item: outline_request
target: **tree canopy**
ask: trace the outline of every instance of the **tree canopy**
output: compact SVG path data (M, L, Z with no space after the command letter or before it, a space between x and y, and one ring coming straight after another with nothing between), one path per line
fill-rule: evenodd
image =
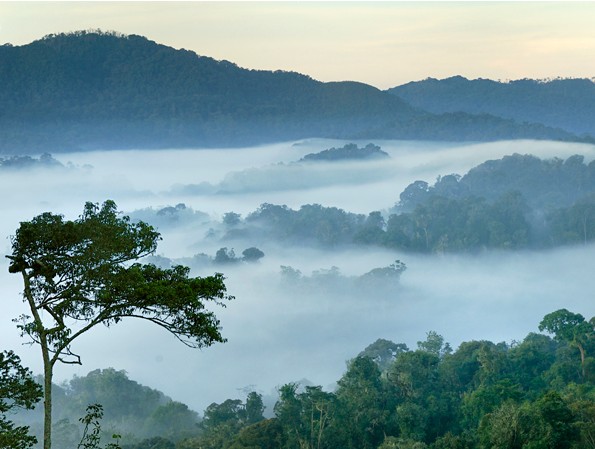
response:
M109 200L102 204L86 203L82 215L76 220L65 220L63 216L47 212L21 224L12 239L9 272L21 274L24 282L24 298L32 315L23 314L19 318L21 332L41 347L44 365L46 423L44 435L44 448L49 449L51 444L51 382L53 368L56 362L81 364L81 357L73 351L71 346L75 339L99 324L110 326L127 317L131 317L147 320L167 330L187 346L198 348L224 341L217 316L207 306L211 304L225 306L224 301L232 298L226 293L223 275L218 273L205 277L189 277L189 268L182 266L163 269L150 264L141 264L137 260L154 252L160 239L159 233L151 226L143 222L132 223L128 217L120 215L114 202Z

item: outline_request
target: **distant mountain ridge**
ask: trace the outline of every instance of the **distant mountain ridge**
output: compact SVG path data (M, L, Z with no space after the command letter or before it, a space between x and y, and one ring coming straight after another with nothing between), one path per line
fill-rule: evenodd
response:
M459 112L474 114L489 114L522 122L542 123L547 126L557 127L578 135L588 134L595 137L595 83L593 79L566 79L538 80L526 79L504 82L481 79L470 80L461 76L456 76L440 80L431 78L421 81L409 83L389 89L388 91L414 106L436 114Z
M352 82L324 83L295 72L247 70L227 61L218 61L187 50L177 50L135 35L83 31L67 34L50 35L23 46L0 45L0 152L11 153L57 152L67 150L220 146L241 146L311 137L343 138L393 138L439 140L488 140L530 138L578 140L572 133L538 124L527 125L493 116L477 117L469 114L443 115L431 114L393 95L362 83Z

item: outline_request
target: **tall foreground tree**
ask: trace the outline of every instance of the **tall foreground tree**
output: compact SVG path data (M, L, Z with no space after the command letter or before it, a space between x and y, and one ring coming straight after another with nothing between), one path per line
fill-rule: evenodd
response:
M218 320L213 312L207 309L207 303L224 306L224 300L233 298L227 294L223 275L218 273L207 277L189 277L189 268L181 266L165 269L136 262L139 258L154 253L161 236L153 227L143 222L132 223L127 216L121 216L114 202L109 200L100 205L86 202L82 216L75 220L66 222L63 216L47 212L21 224L12 238L12 254L7 256L11 261L8 271L21 274L24 284L23 298L32 313L19 316L19 330L41 348L44 371L44 449L51 449L52 374L55 363L81 364L81 357L72 350L74 340L99 324L109 326L129 317L147 320L167 330L183 343L194 348L209 346L216 342L224 342Z

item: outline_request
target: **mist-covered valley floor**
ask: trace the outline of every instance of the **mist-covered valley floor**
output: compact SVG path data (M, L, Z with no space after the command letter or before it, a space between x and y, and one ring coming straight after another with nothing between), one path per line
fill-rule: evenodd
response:
M413 347L432 329L440 334L455 348L462 341L486 339L496 342L522 338L535 330L543 315L563 307L589 317L595 315L595 304L590 296L595 286L591 265L595 247L587 245L537 251L486 251L473 255L440 254L421 255L367 247L324 248L262 239L222 241L221 218L230 211L246 216L265 202L295 208L314 203L363 214L393 208L404 188L417 179L432 182L440 175L462 174L482 162L515 153L532 154L544 159L582 154L587 162L595 159L594 145L541 141L512 141L477 144L444 144L396 141L373 141L391 156L384 160L314 164L294 164L304 155L347 143L318 139L241 149L85 152L53 155L64 167L0 171L0 185L2 189L0 230L3 254L10 254L10 236L21 222L45 211L63 214L70 219L78 217L86 201L115 200L120 210L137 218L152 217L163 238L156 254L176 261L202 253L213 256L220 247L233 248L238 255L246 248L256 246L266 255L257 262L216 265L206 263L193 265L193 275L207 275L217 271L225 273L228 292L236 298L217 311L227 343L199 351L186 348L159 328L131 319L109 329L99 327L78 341L74 349L82 355L83 366L58 366L54 379L59 382L101 367L127 371L130 378L156 389L202 413L210 403L243 396L246 388L270 395L279 384L305 379L330 389L345 369L345 362L380 337ZM37 347L24 346L12 319L27 311L21 300L21 279L9 275L5 258L0 261L0 293L4 301L0 318L0 339L6 348L14 349L36 374L42 371ZM398 260L407 265L396 288L341 288L341 283L311 283L308 288L290 283L281 274L283 265L309 276L336 267L346 280ZM176 221L154 212L183 203L189 214Z

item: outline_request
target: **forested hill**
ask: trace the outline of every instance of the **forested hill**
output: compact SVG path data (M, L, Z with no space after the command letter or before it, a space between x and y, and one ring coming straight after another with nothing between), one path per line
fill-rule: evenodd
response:
M218 61L184 49L178 50L156 43L141 36L86 31L67 34L50 35L24 46L0 45L0 126L2 133L0 152L19 153L104 148L151 148L246 145L311 137L348 138L393 138L443 140L489 140L523 138L578 140L573 134L538 124L528 125L488 115L478 117L467 114L434 115L413 107L395 96L362 83L350 82L322 83L304 75L292 72L246 70L226 61Z
M292 382L278 385L275 405L266 411L262 395L252 390L244 399L230 398L211 403L205 410L201 419L183 403L173 401L158 391L143 386L128 378L125 372L112 369L96 370L83 377L76 377L54 390L56 423L53 435L53 446L61 449L111 447L79 444L84 428L78 422L88 404L100 403L105 411L104 419L96 422L98 434L104 443L117 436L122 449L334 449L338 448L377 449L592 449L595 430L595 321L563 308L544 316L537 328L543 333L531 332L521 341L495 343L488 340L464 341L454 350L438 332L429 331L413 350L404 344L378 338L350 361L332 392L308 383ZM31 425L31 433L39 432L42 407L30 412L22 412L14 417L18 425Z
M595 81L587 79L557 79L549 81L542 81L527 79L508 82L499 82L486 79L470 80L460 76L439 80L431 78L417 82L412 82L387 90L412 105L437 114L460 111L473 114L489 114L522 122L537 122L554 127L558 127L579 135L588 134L595 137Z

